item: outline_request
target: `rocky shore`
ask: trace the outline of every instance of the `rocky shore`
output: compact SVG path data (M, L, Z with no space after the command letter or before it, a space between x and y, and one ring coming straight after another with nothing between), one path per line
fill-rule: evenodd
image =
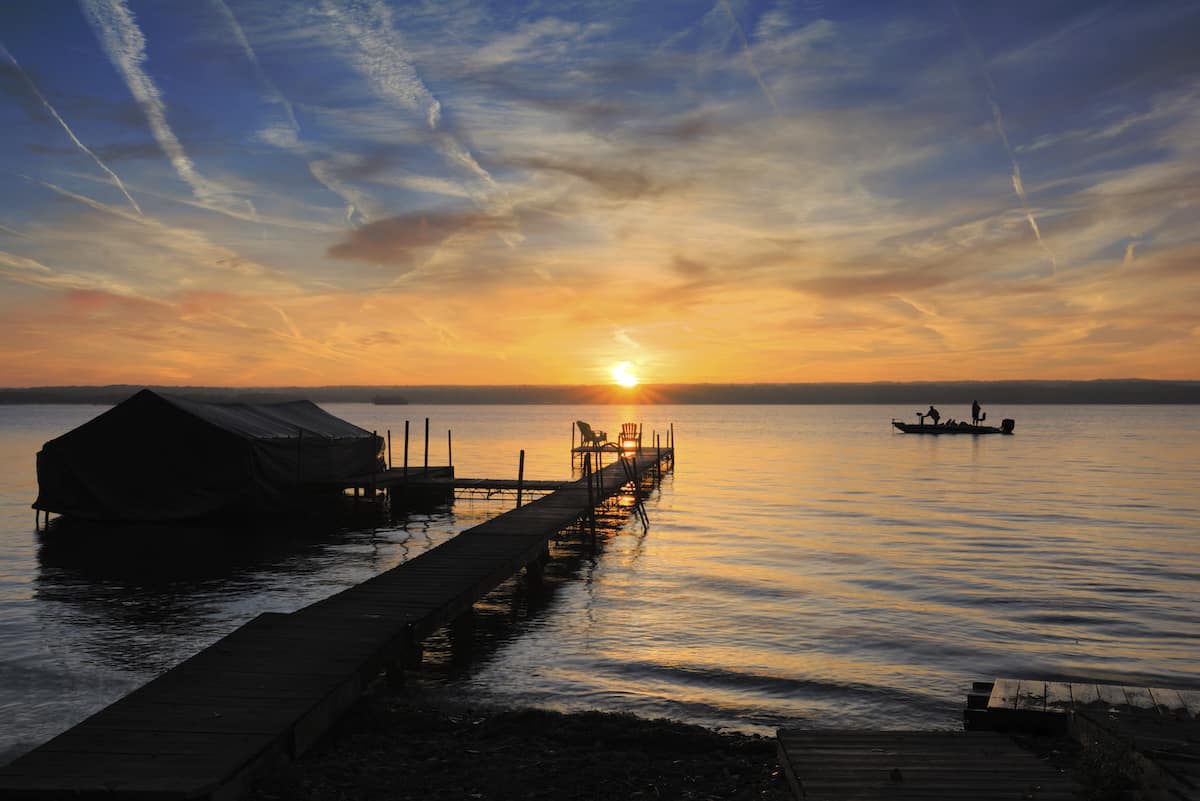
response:
M774 739L742 734L717 732L693 725L598 712L567 714L538 710L504 710L470 706L438 692L382 688L367 696L306 758L262 776L252 796L259 801L298 799L337 801L355 799L476 799L480 800L535 799L578 801L597 799L752 799L778 801L792 798L779 766Z

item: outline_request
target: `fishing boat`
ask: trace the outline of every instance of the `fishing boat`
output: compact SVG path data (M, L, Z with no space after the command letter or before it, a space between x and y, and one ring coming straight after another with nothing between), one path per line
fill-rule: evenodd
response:
M892 424L895 428L904 433L933 434L972 434L976 435L991 434L1001 434L1012 435L1016 422L1012 419L1006 418L1002 422L1000 427L974 424L961 421L953 421L936 424L922 422L910 423L892 419Z

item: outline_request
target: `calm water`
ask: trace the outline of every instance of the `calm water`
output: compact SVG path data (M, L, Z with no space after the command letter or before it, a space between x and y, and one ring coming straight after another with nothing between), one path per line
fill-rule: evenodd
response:
M988 407L989 419L1017 418L1016 437L942 438L892 434L887 420L912 410L883 407L389 407L331 404L328 410L369 429L392 430L397 462L405 417L413 420L412 462L420 464L424 416L432 417L431 464L446 462L446 429L453 429L454 464L461 476L515 477L518 450L524 447L529 478L568 477L571 422L579 417L613 433L623 419L643 420L647 430L676 425L680 461L648 501L649 531L615 514L596 554L563 546L558 571L566 575L540 604L529 604L520 588L499 592L482 605L473 657L464 669L433 643L429 673L481 701L626 711L764 733L783 724L954 728L970 681L1001 675L1092 678L1197 688L1200 679L1200 407ZM64 729L263 611L290 611L401 562L504 509L500 501L470 501L390 520L374 515L230 529L68 530L58 521L46 537L34 533L34 455L42 442L98 414L100 407L0 407L0 744L0 762Z

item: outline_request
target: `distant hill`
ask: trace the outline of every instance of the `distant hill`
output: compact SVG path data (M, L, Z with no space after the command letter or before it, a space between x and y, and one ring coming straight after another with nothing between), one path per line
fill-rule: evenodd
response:
M268 403L299 399L330 403L343 402L433 404L622 404L626 403L703 404L967 404L976 399L986 404L1200 404L1200 381L1170 381L1123 379L1086 381L1014 381L878 383L754 384L700 384L644 385L628 390L608 385L576 386L350 386L241 388L151 386L155 390L204 401ZM0 404L116 404L144 387L131 385L36 387L0 389Z

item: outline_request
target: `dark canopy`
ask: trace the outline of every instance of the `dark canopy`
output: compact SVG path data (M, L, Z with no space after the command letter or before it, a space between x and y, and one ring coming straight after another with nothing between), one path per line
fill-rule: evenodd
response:
M235 511L276 511L289 505L299 490L376 471L380 467L381 441L377 436L328 413L309 401L268 404L223 404L199 402L143 390L94 419L45 444L37 456L39 492L34 508L94 519L125 520L166 520L194 518Z

